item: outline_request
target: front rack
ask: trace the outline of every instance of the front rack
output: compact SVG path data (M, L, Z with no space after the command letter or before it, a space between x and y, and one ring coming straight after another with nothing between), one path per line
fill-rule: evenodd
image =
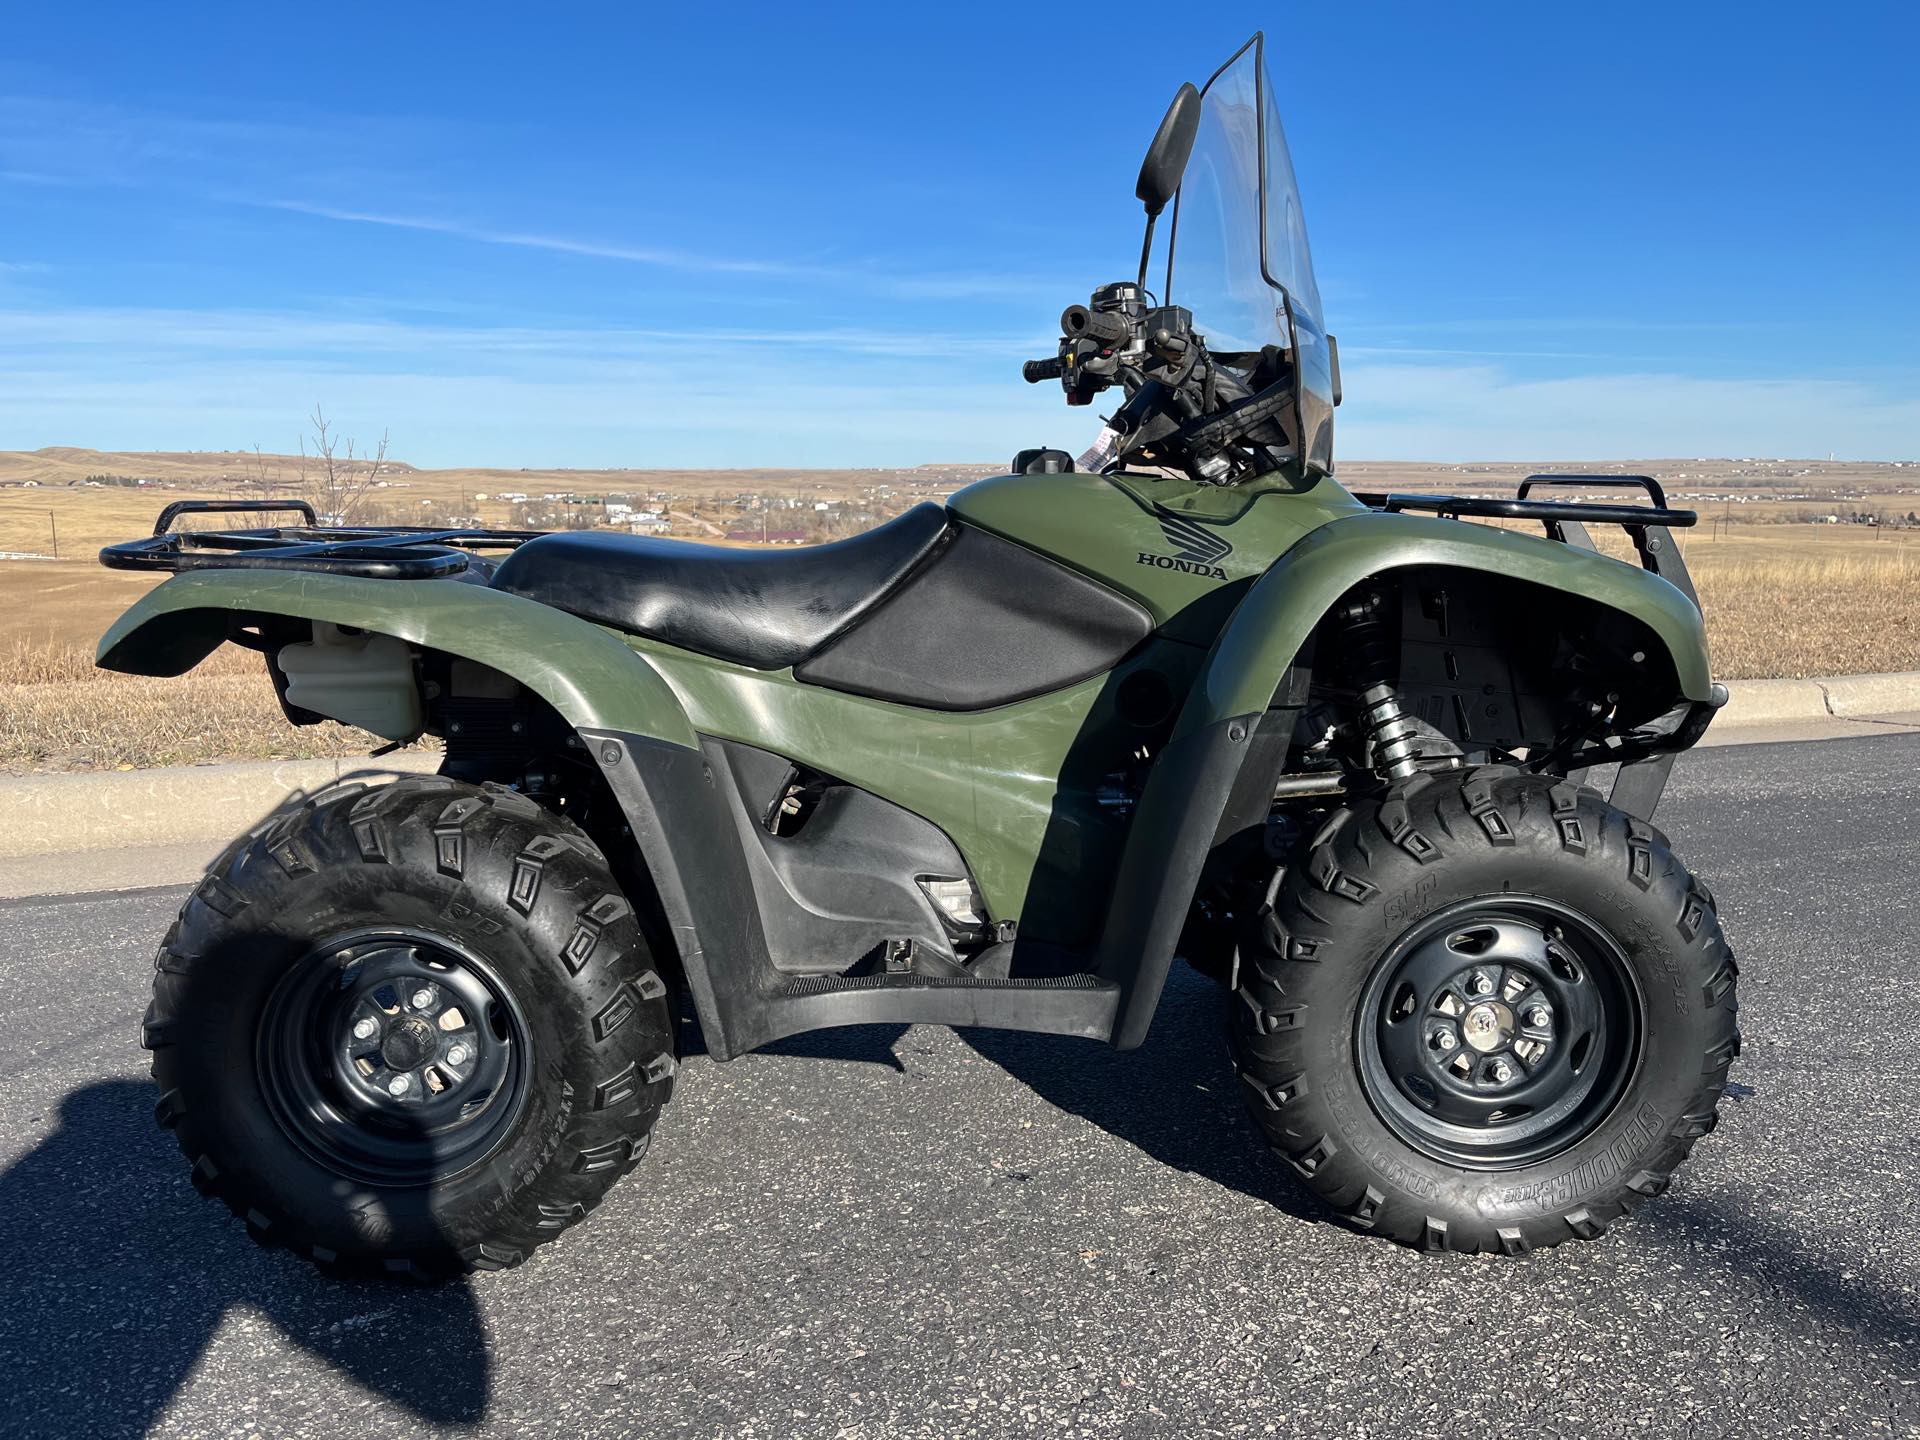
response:
M477 558L470 551L509 550L548 532L473 528L323 526L310 503L299 500L206 501L192 500L171 503L162 510L151 536L106 547L100 553L101 564L113 569L179 571L198 569L292 569L380 579L436 579L463 575ZM238 530L176 531L173 524L182 514L238 514L289 511L303 516L302 525Z
M1549 538L1589 550L1596 549L1585 527L1587 523L1620 525L1629 534L1643 567L1669 581L1698 603L1683 557L1666 532L1698 524L1696 511L1668 508L1663 488L1655 478L1641 475L1538 474L1525 477L1513 499L1450 496L1397 492L1356 494L1361 502L1384 512L1424 511L1450 518L1474 517L1539 520ZM1533 489L1550 487L1633 488L1643 490L1653 502L1651 506L1528 499Z

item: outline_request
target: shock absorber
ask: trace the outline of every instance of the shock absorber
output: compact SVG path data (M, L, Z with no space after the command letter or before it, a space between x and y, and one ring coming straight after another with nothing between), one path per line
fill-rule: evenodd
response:
M1361 724L1368 741L1369 753L1374 769L1388 780L1405 780L1418 772L1417 726L1404 713L1391 685L1379 682L1359 695Z
M1344 648L1341 667L1356 697L1360 731L1369 765L1387 781L1407 779L1418 772L1418 725L1405 714L1391 682L1399 652L1392 626L1384 614L1385 598L1377 592L1369 591L1352 594L1339 612Z

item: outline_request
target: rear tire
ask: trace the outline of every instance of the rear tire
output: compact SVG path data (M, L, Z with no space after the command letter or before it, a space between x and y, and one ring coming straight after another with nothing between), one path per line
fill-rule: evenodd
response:
M160 1123L174 1131L200 1190L223 1201L259 1240L290 1248L323 1265L425 1280L511 1265L582 1218L645 1152L651 1127L670 1093L676 1055L667 997L631 907L585 833L512 791L420 776L368 791L356 786L328 792L242 836L206 873L162 946L143 1041L152 1052Z
M1678 863L1661 833L1563 780L1489 766L1460 777L1421 777L1335 812L1293 864L1276 874L1241 941L1230 1041L1252 1115L1276 1154L1351 1226L1422 1249L1519 1254L1570 1239L1592 1239L1645 1198L1661 1193L1697 1138L1711 1130L1737 1041L1734 963L1707 891Z

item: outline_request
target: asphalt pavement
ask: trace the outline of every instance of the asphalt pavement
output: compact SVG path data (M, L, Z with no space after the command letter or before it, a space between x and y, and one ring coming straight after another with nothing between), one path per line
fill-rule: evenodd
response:
M1684 757L1658 821L1716 892L1742 966L1744 1052L1722 1120L1669 1193L1603 1239L1515 1260L1413 1254L1327 1225L1255 1145L1222 1051L1219 995L1194 975L1176 977L1144 1051L994 1033L883 1026L807 1037L723 1066L690 1058L647 1163L583 1226L518 1269L433 1291L335 1281L250 1242L222 1210L196 1196L170 1138L156 1129L138 1033L152 955L183 887L0 903L0 1434L378 1435L454 1432L712 1437L1441 1435L1920 1434L1920 735L1720 749Z

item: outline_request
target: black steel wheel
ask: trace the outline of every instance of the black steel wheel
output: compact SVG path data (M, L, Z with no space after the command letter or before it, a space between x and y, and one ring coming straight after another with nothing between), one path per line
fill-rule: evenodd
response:
M1579 1141L1605 1119L1630 1080L1639 1053L1640 999L1621 947L1597 923L1566 906L1540 897L1505 895L1466 900L1418 923L1376 965L1355 1017L1361 1082L1375 1111L1406 1143L1443 1161L1474 1168L1508 1168L1549 1158Z
M1335 811L1300 852L1272 874L1262 903L1241 934L1230 1041L1253 1117L1275 1152L1351 1226L1421 1248L1519 1253L1573 1238L1588 1239L1665 1187L1697 1138L1709 1132L1737 1045L1735 967L1709 895L1651 826L1610 808L1598 794L1553 778L1488 766L1460 777L1421 777Z
M513 1264L581 1219L645 1153L652 1126L671 1091L676 1046L667 996L634 913L599 851L581 831L512 791L420 776L370 790L347 786L290 809L242 838L208 870L162 947L144 1035L160 1094L157 1113L191 1160L194 1183L229 1206L258 1240L286 1246L326 1266L427 1280Z
M526 1023L509 992L480 957L448 941L419 933L339 936L301 959L269 996L260 1027L258 1061L266 1099L289 1138L330 1169L370 1182L415 1186L445 1180L495 1152L523 1109L534 1063Z

